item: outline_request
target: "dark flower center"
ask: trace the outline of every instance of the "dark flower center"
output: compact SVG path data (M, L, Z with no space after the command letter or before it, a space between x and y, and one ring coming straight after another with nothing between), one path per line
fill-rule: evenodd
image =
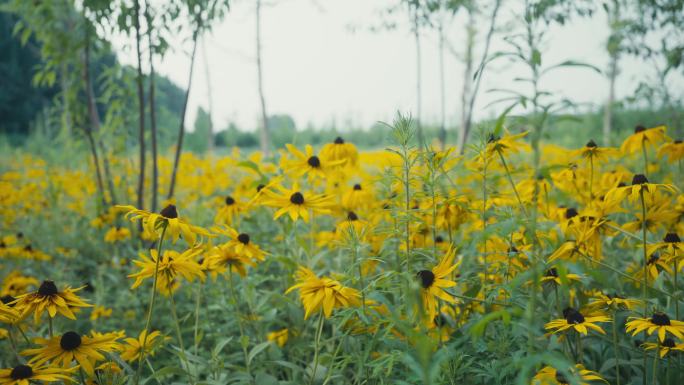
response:
M580 324L584 322L585 320L584 316L578 311L576 309L568 307L569 308L567 308L563 310L563 314L566 320L569 324Z
M71 351L77 349L81 345L82 341L81 337L77 332L70 331L63 334L60 340L60 346L63 350L67 351Z
M30 366L21 364L13 368L10 374L10 377L14 380L22 380L31 378L33 374L33 370Z
M637 125L634 130L634 133L637 133L645 131L647 129L642 125Z
M674 144L680 144L684 142L680 139L678 139L674 141Z
M421 284L423 288L428 289L433 284L435 280L435 276L433 272L429 270L422 270L417 273L417 276L421 279Z
M259 192L266 186L263 184L259 184L256 188L257 192Z
M546 277L558 277L558 273L556 268L552 268L548 270L547 270L545 274Z
M677 233L667 233L664 239L664 242L669 243L677 243L681 242L681 240Z
M357 214L352 211L349 211L347 215L347 219L350 221L357 221L359 219L357 215Z
M320 160L316 155L312 156L307 160L308 165L314 168L319 168L321 164L320 161Z
M45 297L55 295L59 292L54 282L50 280L45 280L40 286L38 290L38 294Z
M654 313L651 319L651 322L656 325L661 326L669 326L671 323L669 318L665 313L659 312L658 313Z
M659 259L659 255L656 253L655 253L648 259L647 264L650 265L655 264Z
M178 218L178 213L175 205L168 205L163 209L161 210L160 214L164 217L168 219L171 219Z
M225 203L227 206L231 206L231 205L235 204L235 201L233 197L229 196L228 195L225 199Z
M598 147L596 143L595 143L593 139L589 141L586 145L586 147L590 148L594 148Z
M250 237L249 235L245 233L240 233L237 238L239 242L240 242L246 245L250 242Z
M645 175L641 174L635 174L632 181L632 185L637 185L649 183Z
M26 245L23 249L24 251L31 252L33 251L32 247L29 243L29 245Z
M496 136L495 135L490 133L487 140L487 143L492 143L497 141L501 138Z
M358 190L362 190L362 188L360 184L356 184L353 186L353 190L360 191Z
M578 211L574 208L568 208L565 213L565 217L566 219L570 219L578 215Z
M520 251L514 246L510 246L512 247L508 248L508 253L511 254L516 254Z
M441 314L439 314L435 316L434 320L433 320L435 325L438 327L442 327L446 325L447 323L445 317Z
M437 235L435 238L435 243L442 243L444 242L444 238L440 235Z
M675 343L673 339L668 337L662 342L662 346L665 347L669 348L673 348L675 347Z
M304 199L303 195L299 192L294 192L290 197L290 202L297 205L301 205L304 204Z
M569 382L561 372L557 371L555 377L556 381L560 384L565 385L565 384L569 384Z
M95 287L89 282L86 282L84 285L84 289L86 292L93 293L95 291Z
M16 300L17 299L10 295L7 295L0 297L0 302L1 302L6 305ZM13 307L15 305L8 305Z
M345 142L343 138L339 137L337 137L334 141L335 144L344 144Z

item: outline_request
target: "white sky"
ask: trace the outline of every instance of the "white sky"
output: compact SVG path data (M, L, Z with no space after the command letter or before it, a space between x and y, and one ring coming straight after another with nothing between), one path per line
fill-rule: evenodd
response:
M298 127L328 125L334 121L337 127L368 127L377 121L391 121L396 111L415 111L415 51L413 37L407 25L408 16L392 19L402 21L397 30L373 32L369 28L380 24L379 12L397 0L273 0L262 9L264 83L268 114L287 113L293 117ZM254 129L260 114L256 84L254 0L236 2L229 14L204 40L206 55L199 49L189 104L188 121L191 128L198 105L207 107L209 83L212 91L214 128L223 130L231 120L243 129ZM609 33L602 9L591 19L581 19L562 27L553 27L548 34L548 43L543 54L543 63L551 64L570 59L590 63L605 69L608 59L603 46ZM542 86L576 102L601 103L607 94L607 82L600 74L586 69L566 69L544 78ZM422 121L437 122L440 112L437 33L425 31L422 42L423 108ZM526 74L502 60L492 65L485 74L475 113L476 118L487 117L504 108L503 104L485 109L486 104L502 96L486 92L492 88L519 87L511 79ZM179 39L171 44L176 48L155 65L160 73L169 77L182 88L186 87L191 42ZM456 124L460 115L460 97L463 66L454 55L446 53L446 94L448 123ZM622 71L617 86L617 98L627 95L648 72L648 67L629 57L622 62ZM448 39L457 50L463 51L465 32L463 15L458 15L448 30ZM119 37L112 40L122 62L133 65L134 59L129 40ZM500 23L516 20L509 8L500 12ZM492 52L505 47L500 35L495 37ZM482 38L489 25L484 18L478 26ZM209 66L210 84L206 78L205 65Z

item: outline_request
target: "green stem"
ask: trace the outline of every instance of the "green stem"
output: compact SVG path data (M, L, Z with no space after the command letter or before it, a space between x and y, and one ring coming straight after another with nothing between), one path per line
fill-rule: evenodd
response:
M643 185L640 190L640 197L642 212L642 227L643 271L643 288L642 293L643 309L643 316L647 318L648 312L647 294L648 276L648 268L647 264L648 262L646 242L646 235L647 230L646 225L646 208L643 189ZM643 350L644 372L643 383L646 385L647 359L647 355L645 349ZM646 333L644 330L644 342L646 339ZM646 155L645 146L644 147L644 155ZM656 351L656 358L658 355L658 351Z
M661 343L659 338L657 338L657 346L654 357L653 362L652 385L656 385L657 383L658 375L658 365L660 354L660 347Z
M619 350L617 334L617 321L616 317L617 315L617 311L613 312L612 338L614 353L616 372L616 385L621 385L620 373Z
M189 380L191 384L194 384L194 379L191 373L190 364L185 349L181 331L179 319L177 313L175 301L173 293L172 292L170 296L171 310L172 316L178 341L181 352L181 359L185 365Z
M147 340L149 335L149 330L156 297L159 266L159 262L162 256L162 247L168 223L164 223L162 231L157 247L157 257L155 263L155 267L153 279L152 289L149 302L144 331L146 332L141 345L139 358L138 358L136 374L134 380L135 385L139 384L143 366L142 363L145 357L146 353L145 349L147 344Z
M197 355L199 346L199 317L201 301L202 291L202 282L198 280L197 294L196 298L195 311L194 334L194 354Z
M509 169L501 151L497 150L498 155L505 170L507 177L508 180L513 190L517 200L522 212L526 217L528 215L527 214L524 206L521 199L514 182L513 180Z
M243 352L245 362L245 366L247 373L251 379L252 378L251 374L250 363L247 350L248 342L242 322L240 309L239 309L237 296L235 291L232 272L229 268L228 274L229 278L229 285L230 289L231 297L233 304L238 325L241 338L240 342ZM251 381L253 382L253 378Z
M310 379L309 385L312 385L315 381L318 364L320 344L320 340L322 332L324 317L323 311L321 310L319 315L319 319L315 339L314 362L312 373Z

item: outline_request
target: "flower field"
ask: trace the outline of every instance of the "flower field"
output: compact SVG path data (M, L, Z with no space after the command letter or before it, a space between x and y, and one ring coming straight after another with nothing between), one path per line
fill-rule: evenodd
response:
M112 160L113 185L100 192L89 167L68 167L48 162L21 150L3 156L0 178L1 353L0 384L21 385L37 382L100 384L575 384L682 384L683 376L684 329L681 282L684 226L683 143L669 138L665 127L638 127L617 147L603 147L588 138L585 147L570 149L532 140L527 132L511 133L498 127L463 153L413 146L411 121L400 117L392 124L393 145L384 150L360 151L344 137L318 148L288 145L269 159L257 152L201 157L186 153L181 157L175 194L155 207L149 201L136 205L136 164L121 158ZM165 196L172 168L171 158L160 157L160 196Z

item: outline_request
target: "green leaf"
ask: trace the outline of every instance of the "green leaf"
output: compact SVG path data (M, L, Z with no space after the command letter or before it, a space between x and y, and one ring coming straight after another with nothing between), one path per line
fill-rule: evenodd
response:
M263 342L259 344L252 348L252 349L249 353L247 359L247 363L250 364L254 357L267 348L272 343L269 341L265 342Z

